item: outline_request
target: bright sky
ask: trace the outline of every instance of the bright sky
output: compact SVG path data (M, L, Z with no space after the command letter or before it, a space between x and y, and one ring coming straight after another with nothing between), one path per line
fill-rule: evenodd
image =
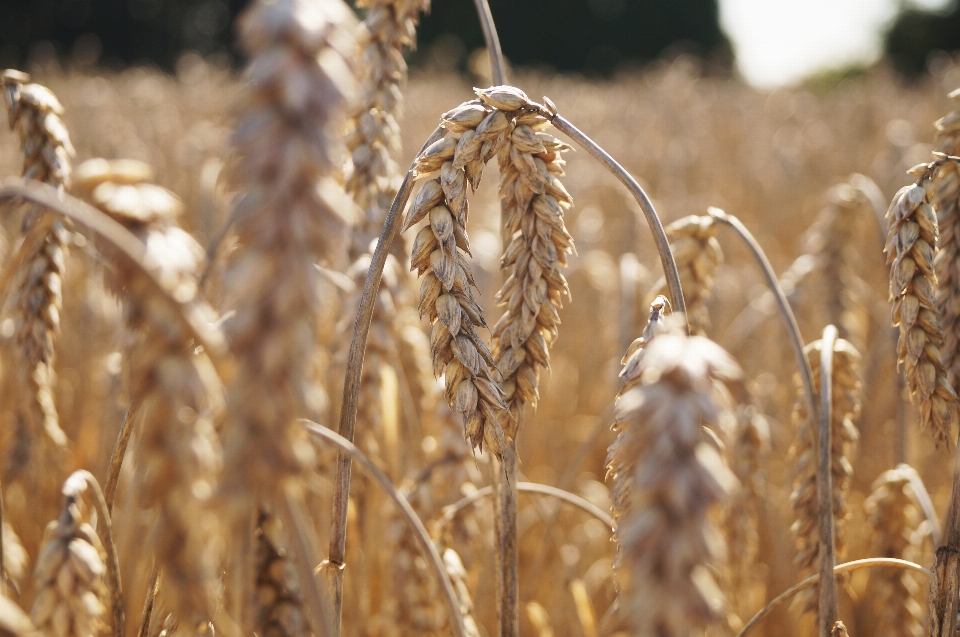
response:
M815 72L852 63L874 61L881 52L883 31L896 14L898 0L720 0L721 23L735 46L739 70L748 81L756 86L771 87L791 83ZM945 6L949 0L907 0L905 4L929 8Z

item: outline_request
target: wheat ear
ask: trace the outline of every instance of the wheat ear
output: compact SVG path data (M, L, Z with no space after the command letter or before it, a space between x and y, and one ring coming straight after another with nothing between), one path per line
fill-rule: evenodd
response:
M850 343L842 339L834 341L832 364L832 395L830 428L831 456L830 466L832 514L834 522L834 540L837 553L842 556L845 551L843 527L849 513L847 503L853 469L850 460L859 438L857 427L861 409L860 355ZM791 453L796 469L795 483L791 498L795 519L791 529L794 536L797 553L795 561L803 577L817 571L817 561L821 549L817 467L819 463L817 446L819 422L810 415L801 389L794 407L792 418L797 428L796 438ZM818 340L808 345L805 349L813 374L819 397L822 376L820 366L824 340ZM818 589L811 589L797 597L804 611L815 609Z
M502 421L508 438L513 439L523 418L525 404L536 408L539 397L539 378L541 370L549 367L549 349L559 332L559 312L564 298L569 298L569 287L559 268L566 266L568 254L574 251L573 240L564 224L563 214L574 203L559 179L564 174L561 153L571 148L546 132L550 122L537 113L523 113L510 120L505 142L499 150L501 219L501 233L505 247L500 266L509 276L496 297L506 309L493 330L493 352L495 364L503 376L503 386L511 417Z
M416 29L420 12L429 10L430 0L361 0L357 6L368 9L360 31L362 65L358 101L348 121L346 145L352 157L344 187L363 212L354 231L353 246L354 256L366 252L371 241L378 236L387 211L396 193L399 171L392 157L401 149L399 120L402 112L402 89L407 77L407 68L403 53L405 47L413 47L416 42Z
M923 542L929 534L929 525L925 525L913 491L914 481L920 478L910 465L902 464L880 475L873 485L871 494L864 503L875 538L872 554L881 557L898 558L915 562L922 559ZM919 599L920 587L913 572L885 570L871 574L871 593L868 597L875 617L875 636L880 637L921 637L924 633L924 607Z
M614 537L618 546L614 564L619 590L619 620L631 635L687 635L701 630L718 618L722 608L722 595L708 569L720 556L722 545L710 520L715 508L737 483L717 449L716 436L731 426L732 414L716 392L715 383L739 379L740 368L720 347L703 337L686 337L668 322L666 329L632 354L623 370L624 386L617 399L614 428L618 435L608 452L608 474L613 480ZM707 436L704 426L715 430Z
M92 526L86 522L85 506L77 493L66 493L66 502L57 520L49 524L44 533L42 547L35 566L34 579L37 592L31 607L31 618L35 626L47 637L96 637L102 634L105 627L103 619L106 605L105 565L106 553Z
M342 240L348 221L343 192L330 176L338 162L336 131L342 124L340 110L355 85L347 60L352 53L353 14L340 0L310 2L303 0L260 1L251 5L239 19L240 42L251 57L246 74L249 84L233 139L238 158L231 182L246 191L237 207L243 211L235 223L239 247L225 274L225 290L237 314L224 325L237 361L236 377L230 389L228 403L230 425L225 431L226 491L245 530L256 511L257 499L275 497L285 479L299 477L313 465L313 450L295 419L316 412L323 400L310 372L319 310L317 261L338 265L343 261Z
M952 162L946 162L939 170L935 179L935 191L932 202L937 212L939 235L939 249L934 262L939 285L937 292L937 311L942 322L944 341L941 350L944 368L955 391L960 387L960 166ZM937 150L950 155L960 154L960 107L936 122L936 134ZM960 90L956 90L949 96L960 105Z
M947 377L940 355L943 339L936 304L938 284L934 266L938 240L938 225L936 212L932 204L934 189L931 174L936 166L921 165L911 170L912 174L921 173L917 183L903 188L895 195L887 213L888 233L886 245L887 261L890 266L890 298L893 304L893 326L899 326L898 358L906 377L911 399L918 408L921 428L932 435L937 445L949 443L951 427L958 417L957 396Z
M282 528L277 517L261 509L258 513L255 535L255 565L256 599L254 613L254 626L258 634L270 637L302 637L311 633L304 611L303 601L293 568L281 537Z
M165 575L165 600L184 627L194 628L211 620L216 609L216 586L220 567L215 538L219 532L217 518L209 508L222 465L220 444L214 426L223 413L223 389L207 353L197 351L191 334L179 326L167 307L154 299L156 292L141 271L115 249L103 248L111 266L105 276L109 287L123 302L126 354L131 398L142 418L137 454L136 495L142 508L155 510L157 517L147 541ZM213 310L198 297L198 279L205 254L203 248L174 222L182 207L174 194L149 182L153 171L141 162L94 159L77 166L74 188L95 206L120 223L144 243L147 261L175 299L206 317L211 327L218 320Z
M691 333L702 336L710 326L709 315L706 303L712 295L716 269L723 262L723 254L716 236L718 227L713 217L692 215L678 220L667 226L665 230L679 272L690 325ZM667 290L665 280L660 280L655 287L655 294L660 295L665 294Z
M15 476L50 453L61 454L68 440L60 426L53 395L54 374L53 364L62 306L62 284L65 256L65 228L59 218L52 225L42 242L24 263L14 300L17 313L15 337L22 400L17 408L18 422L8 476ZM74 153L68 132L60 117L64 109L53 93L43 86L28 83L29 77L20 72L8 70L0 73L0 84L4 91L10 127L18 133L23 155L23 177L52 185L61 193L70 183L70 158ZM30 206L23 220L23 234L28 234L46 215L42 208ZM31 449L35 436L42 436L41 451Z

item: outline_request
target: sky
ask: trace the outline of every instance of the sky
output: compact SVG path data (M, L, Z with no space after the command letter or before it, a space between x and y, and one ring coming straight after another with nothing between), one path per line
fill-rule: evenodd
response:
M762 87L774 87L792 83L818 71L859 63L870 63L879 57L882 46L882 35L885 28L896 15L898 0L719 0L722 24L735 47L739 72L752 84ZM927 8L944 7L950 0L900 0L904 4Z

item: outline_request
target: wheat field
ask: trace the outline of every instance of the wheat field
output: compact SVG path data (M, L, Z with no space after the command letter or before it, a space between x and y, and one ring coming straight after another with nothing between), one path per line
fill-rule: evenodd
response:
M238 72L186 54L175 71L71 69L52 61L0 75L10 127L0 133L0 299L1 633L55 637L257 634L263 637L436 635L511 636L865 635L944 635L956 631L960 534L954 468L960 376L959 164L960 60L941 59L910 85L881 64L864 73L761 92L683 56L605 81L510 68L506 81L407 69L399 54L413 43L423 0L368 0L360 18L338 0L257 0L235 30L250 64ZM633 193L587 151L585 133L636 180ZM374 248L399 189L393 245ZM368 325L362 369L350 341ZM780 289L796 320L791 330L771 289ZM654 207L666 230L659 238L646 223ZM758 267L760 245L777 286ZM808 579L837 567L827 586ZM382 270L379 288L364 293L365 282Z

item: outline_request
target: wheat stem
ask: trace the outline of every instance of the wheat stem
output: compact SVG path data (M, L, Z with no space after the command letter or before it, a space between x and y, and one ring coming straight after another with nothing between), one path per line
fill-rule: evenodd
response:
M137 637L148 637L152 615L156 599L160 586L160 572L157 566L154 565L147 591L147 595L144 604L140 624L138 630Z
M797 321L784 292L770 263L758 242L740 220L717 208L709 208L709 215L731 227L743 241L755 259L760 268L768 286L775 298L796 358L802 381L808 409L811 415L815 415L819 422L819 410L813 380L813 374L804 351L804 346Z
M450 615L451 627L455 637L465 637L464 623L455 589L444 567L442 559L422 522L407 500L396 488L385 474L361 451L351 442L344 437L324 427L305 419L300 419L311 435L337 446L343 454L358 462L370 475L395 505L414 533L427 561L435 572L442 586L447 607Z
M109 462L104 491L107 508L111 515L116 495L121 467L132 431L132 426L140 404L136 403L129 407L122 424Z
M517 456L515 440L509 440L500 460L501 471L494 474L494 507L497 529L498 604L497 608L500 627L499 637L519 637L519 564L517 515L518 511L517 482Z
M112 617L112 633L114 637L123 637L125 633L125 618L118 556L114 542L111 519L104 495L97 480L88 470L78 470L71 475L64 484L63 494L68 497L78 497L89 488L93 495L94 504L102 521L103 529L102 538L107 555L106 572L111 591Z
M839 333L835 326L829 325L823 330L820 366L821 386L820 384L819 440L817 476L819 535L819 566L821 578L819 589L818 620L820 636L829 637L833 626L839 615L837 603L836 580L830 576L836 561L834 537L834 526L832 501L831 446L832 407L833 395L832 378L834 345Z
M490 59L492 82L494 86L500 86L506 84L506 67L495 23L487 0L474 0L479 19Z
M881 567L896 568L913 571L930 576L932 572L915 563L900 559L892 558L867 558L836 565L833 570L834 576L867 568ZM800 592L817 584L820 579L820 574L814 574L791 587L766 604L759 612L745 624L736 637L745 637L746 633L778 606Z

